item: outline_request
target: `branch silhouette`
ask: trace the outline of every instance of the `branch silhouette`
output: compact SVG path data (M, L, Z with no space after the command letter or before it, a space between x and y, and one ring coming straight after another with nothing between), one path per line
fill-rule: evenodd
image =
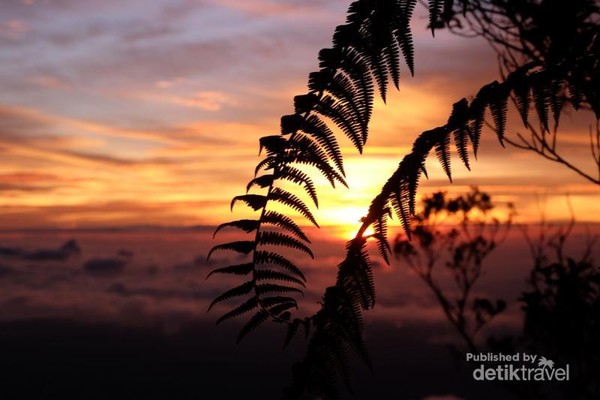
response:
M596 168L595 174L589 173L585 171L561 155L557 147L557 130L552 131L549 135L542 131L530 125L528 128L530 133L528 137L518 132L517 133L518 140L513 140L506 137L506 142L517 148L532 151L549 160L563 165L592 183L600 185L600 126L596 122L595 133L590 129L590 143L591 155Z

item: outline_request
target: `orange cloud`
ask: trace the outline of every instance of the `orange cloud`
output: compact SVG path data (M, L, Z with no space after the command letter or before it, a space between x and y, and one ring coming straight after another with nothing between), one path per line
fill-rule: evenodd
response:
M292 4L277 2L269 0L250 1L238 0L220 0L215 2L215 4L248 13L264 16L275 16L280 17L283 15L293 16L295 18L311 18L311 19L327 17L331 18L334 16L321 9L318 9L313 6L296 3Z
M172 97L166 98L171 102L189 107L210 111L218 111L224 106L236 104L229 96L221 92L211 91L206 92L198 92L188 98L182 97Z
M148 130L122 129L92 121L72 118L54 114L50 114L40 110L31 108L10 106L0 104L0 115L3 119L4 127L4 132L11 130L16 134L22 133L22 128L33 128L37 131L47 131L53 128L57 128L66 131L81 133L85 132L118 137L123 137L157 142L172 143L178 142L167 134L162 134Z

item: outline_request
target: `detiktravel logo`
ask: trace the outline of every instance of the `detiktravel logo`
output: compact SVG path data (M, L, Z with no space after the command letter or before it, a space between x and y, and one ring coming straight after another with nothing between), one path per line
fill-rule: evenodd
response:
M466 361L469 363L480 363L474 369L472 374L474 379L478 381L566 381L570 380L570 367L568 363L563 366L556 366L554 362L546 357L533 354L522 353L510 354L484 353L466 353Z

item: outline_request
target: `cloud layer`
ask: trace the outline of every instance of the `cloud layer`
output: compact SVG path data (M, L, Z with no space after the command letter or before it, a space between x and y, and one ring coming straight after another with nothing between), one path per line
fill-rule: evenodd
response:
M279 116L291 112L293 96L305 91L307 73L317 67L317 50L329 46L334 26L344 21L345 1L166 1L89 1L84 4L74 0L6 1L0 21L0 85L0 224L5 228L112 226L145 224L168 225L216 224L226 218L228 200L243 189L257 161L257 138L278 132ZM341 209L336 199L345 198L349 208L367 210L368 203L420 131L444 124L453 102L476 92L477 88L497 77L495 54L481 41L458 38L441 31L434 40L426 29L423 17L414 20L417 70L414 79L404 69L400 92L391 94L386 105L377 99L366 157L358 157L347 140L340 140L346 152L352 193L324 191L320 216L326 224L335 224L335 211ZM496 194L532 204L533 200L511 190L516 186L526 193L578 192L572 199L587 218L594 199L577 177L560 167L550 180L545 173L550 164L532 155L511 150L500 154L492 134L483 138L481 158L470 174L457 166L455 180L466 185L484 183ZM588 120L563 121L571 139L563 149L572 157L587 151ZM446 183L438 166L432 165L431 191ZM363 173L374 168L382 174L376 179Z

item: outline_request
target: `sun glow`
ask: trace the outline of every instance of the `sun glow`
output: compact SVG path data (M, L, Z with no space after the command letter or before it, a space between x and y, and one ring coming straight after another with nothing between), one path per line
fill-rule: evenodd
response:
M335 210L330 211L327 216L329 220L334 221L338 229L334 230L334 236L343 239L348 240L353 238L359 230L362 223L362 218L367 215L364 207L354 207L350 206L348 207L341 207ZM364 236L372 235L374 232L370 226L365 232Z

